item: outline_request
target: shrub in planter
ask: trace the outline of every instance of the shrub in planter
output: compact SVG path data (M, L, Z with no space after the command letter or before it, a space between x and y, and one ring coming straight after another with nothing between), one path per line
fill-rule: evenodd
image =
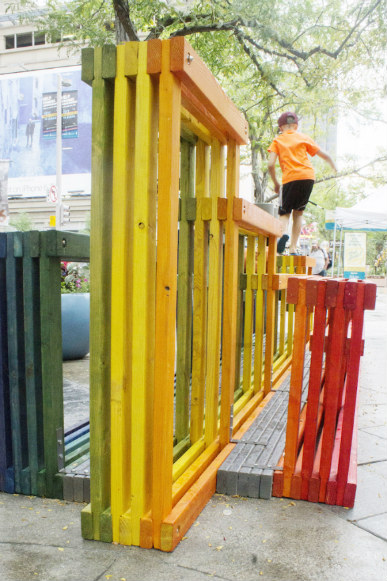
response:
M90 310L89 277L89 264L67 263L62 263L62 280L61 285L62 297L62 338L63 360L82 359L89 351L89 332Z

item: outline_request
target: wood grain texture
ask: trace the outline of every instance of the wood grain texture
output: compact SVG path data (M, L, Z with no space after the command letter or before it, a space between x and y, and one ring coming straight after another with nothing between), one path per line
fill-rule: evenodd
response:
M239 148L235 142L230 142L227 149L227 172L226 193L228 202L227 206L228 218L225 225L224 291L223 300L223 329L222 362L221 404L220 415L220 442L223 447L230 441L232 427L231 416L236 369L235 369L237 342L237 325L238 263L238 230L232 220L233 201L239 196L239 163L240 155Z
M117 46L117 73L115 81L114 104L114 130L112 200L113 209L112 218L112 236L111 259L112 263L111 282L111 335L112 339L111 362L111 401L110 405L111 423L111 505L113 542L120 542L120 517L129 509L131 501L130 438L131 419L130 414L131 407L130 394L131 394L129 353L130 349L129 335L133 319L130 297L132 292L133 248L133 209L134 141L135 87L126 77L127 66L125 45ZM127 537L125 541L130 544L131 539ZM132 68L138 69L137 62Z
M176 37L171 40L172 44L171 57L171 69L200 101L205 105L214 116L226 137L230 138L240 145L247 143L248 135L247 121L224 92L216 80L207 67L184 37Z
M209 227L208 222L202 218L203 201L210 201L209 194L210 149L203 141L199 140L196 149L196 186L197 218L195 223L194 242L194 271L193 294L193 327L192 350L192 373L191 406L190 436L192 444L203 436L205 384L207 353L207 296L208 274L208 237Z
M170 41L165 41L162 46L162 71L160 76L159 99L159 141L158 212L158 240L163 242L158 244L157 255L155 379L153 433L153 488L152 507L154 546L160 549L160 528L162 522L172 508L173 419L174 377L176 314L176 293L178 213L180 130L180 111L181 101L180 82L170 71Z
M92 106L92 156L91 167L93 196L91 208L90 263L90 397L90 460L92 477L90 487L93 536L96 540L111 540L111 533L106 535L106 519L103 515L110 506L110 407L105 404L110 401L110 358L111 320L110 314L111 294L111 247L112 225L112 189L114 93L112 84L103 78L104 60L104 50L97 47L94 52L94 72ZM83 518L90 518L88 514Z

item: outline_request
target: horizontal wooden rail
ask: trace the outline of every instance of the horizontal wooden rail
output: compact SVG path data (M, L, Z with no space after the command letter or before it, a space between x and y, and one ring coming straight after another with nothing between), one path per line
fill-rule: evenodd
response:
M239 198L234 200L233 215L234 220L239 226L239 227L255 234L272 235L279 237L282 235L282 226L280 221L255 205L243 199Z

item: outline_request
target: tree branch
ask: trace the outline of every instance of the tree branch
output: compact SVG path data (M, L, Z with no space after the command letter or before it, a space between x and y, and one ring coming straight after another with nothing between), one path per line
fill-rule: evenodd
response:
M113 0L113 6L118 19L120 22L130 41L139 41L139 36L138 38L137 32L131 20L128 2L127 0Z

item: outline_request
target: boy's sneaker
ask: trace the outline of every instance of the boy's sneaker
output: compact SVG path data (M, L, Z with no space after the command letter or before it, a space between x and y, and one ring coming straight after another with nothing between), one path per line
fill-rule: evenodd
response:
M286 244L289 239L289 235L288 234L284 234L277 242L277 253L279 254L283 254L284 250L285 250Z

